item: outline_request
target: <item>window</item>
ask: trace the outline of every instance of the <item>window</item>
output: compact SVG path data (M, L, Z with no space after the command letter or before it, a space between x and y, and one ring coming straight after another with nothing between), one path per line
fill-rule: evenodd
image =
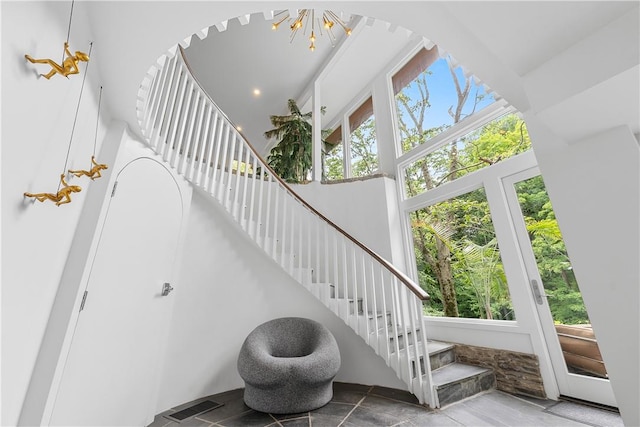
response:
M498 118L468 133L461 138L457 138L430 152L425 156L415 161L404 168L405 185L405 197L412 197L451 181L455 180L474 171L484 168L528 150L530 146L530 141L524 121L513 113Z
M494 229L484 188L480 188L440 203L422 208L410 213L411 226L420 285L430 294L431 298L425 309L425 315L485 319L513 320L515 317Z
M354 177L362 177L371 175L378 170L378 156L377 143L373 110L373 99L370 97L348 116L348 133L345 145L343 138L343 129L341 125L331 131L326 130L327 135L325 142L323 155L324 161L324 180L335 180ZM345 162L345 153L349 154Z
M344 179L344 160L342 134L342 127L338 126L325 140L323 155L323 180L335 180Z
M396 105L396 116L400 139L400 152L405 153L422 144L471 115L494 102L494 97L486 93L484 87L476 84L473 77L465 75L461 68L455 66L455 61L449 56L439 59L437 46L428 50L423 48L392 77L392 82Z
M375 127L375 122L373 112L373 101L370 96L357 110L353 112L349 118L350 139L349 144L350 149L351 177L361 177L373 174L378 168L377 145Z

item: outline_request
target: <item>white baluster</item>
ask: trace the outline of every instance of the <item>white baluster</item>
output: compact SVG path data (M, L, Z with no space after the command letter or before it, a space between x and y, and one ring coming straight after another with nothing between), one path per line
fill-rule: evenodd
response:
M225 158L226 164L221 169L222 182L225 183L222 189L224 194L222 194L220 199L223 205L228 212L231 212L230 202L231 204L232 179L233 161L234 161L237 142L236 130L232 128L230 124L226 124L230 129L231 146L228 157Z
M237 156L235 154L235 180L236 182L233 190L233 198L231 210L232 217L239 223L239 215L240 209L239 202L240 182L242 175L241 170L242 164L241 160L243 155L244 144L239 140ZM233 176L233 161L229 173L230 183ZM240 136L236 134L236 139L240 139Z
M384 313L383 324L379 330L382 336L378 338L378 343L379 353L389 365L390 353L389 328L389 318L384 285L384 276L382 267L379 263L374 267L377 287L377 293L379 300L379 306L382 312Z
M171 117L176 96L180 83L180 79L182 75L182 70L177 63L177 60L174 60L170 76L169 84L167 88L167 95L162 108L162 113L159 118L160 120L156 129L155 138L152 139L151 146L156 153L160 154L167 138L167 130L171 122Z
M433 399L432 386L432 378L430 362L426 332L424 325L423 303L417 296L415 299L416 309L416 313L418 316L418 324L420 328L421 344L421 349L424 356L424 380L421 386L422 388L422 394L423 398L422 403L426 402L432 407L436 407L436 403Z
M160 149L159 155L160 154L165 162L168 160L171 150L173 150L179 125L179 120L183 107L185 94L186 92L188 80L188 74L186 71L182 73L175 103L173 107L171 116L169 120L170 124L170 135L165 144Z
M403 379L409 385L412 379L410 352L408 348L408 343L406 319L402 297L402 293L401 284L397 278L398 277L392 275L391 277L393 285L395 304L394 304L397 315L397 324L394 336L399 343L401 338L404 344L404 349L399 356L399 369Z
M287 245L288 243L287 234L290 230L290 225L287 221L289 213L288 199L289 199L288 195L285 189L280 185L279 189L282 194L282 212L281 217L282 225L282 229L280 243L281 241L280 256L280 264L286 272L286 266L285 255L287 252ZM289 274L292 274L292 271L288 271ZM291 251L289 249L289 254Z
M219 155L223 143L224 119L220 116L218 111L213 104L209 104L210 108L213 112L213 128L205 146L206 148L206 159L203 157L202 162L204 163L206 172L204 176L205 182L202 187L211 194L213 194L216 183L216 174L218 169ZM212 159L214 151L215 151L215 158Z
M351 319L351 325L354 330L358 332L358 323L360 318L358 297L359 295L358 288L359 278L357 274L357 265L355 251L357 246L348 240L351 255L349 257L348 264L345 266L347 271L351 271L351 275L346 275L352 277L348 280L351 282L351 292L353 300L353 311L354 315Z
M306 211L302 205L296 201L295 205L297 213L296 217L298 218L298 251L297 249L298 254L297 261L298 261L297 268L302 269L303 265L302 261L304 257L305 249L303 246L303 234L304 232L303 227L304 221L307 217L305 215ZM313 267L309 264L307 264L308 269ZM290 261L293 263L293 257ZM293 268L293 264L292 266L290 267Z
M160 102L161 94L164 89L164 80L168 72L168 68L166 64L162 68L158 69L154 77L151 89L148 93L147 102L143 116L143 120L144 125L143 129L145 137L150 138L152 134L154 122Z
M267 192L267 199L264 208L266 212L263 230L262 248L268 253L267 247L270 243L268 237L272 235L271 225L271 212L272 190L272 177L265 171L266 182Z
M362 273L360 282L362 286L363 309L364 313L363 319L364 323L364 333L367 344L369 344L370 334L369 308L368 295L368 290L370 282L367 279L367 271L366 267L365 256L369 256L364 251L360 251L360 257L361 261L360 266ZM373 315L373 319L377 319L377 314L375 311L371 313Z
M150 145L153 150L157 152L162 139L162 129L166 128L167 118L167 108L172 102L173 89L177 90L177 84L180 74L180 70L177 66L177 59L174 57L170 60L169 69L167 73L163 91L159 105L160 114L152 120L155 124L150 139Z
M279 182L274 180L273 184L274 188L274 201L273 224L273 230L271 235L272 243L271 251L267 253L269 253L275 260L276 256L276 243L280 237L278 234L279 206L280 186Z
M201 108L202 102L202 97L197 87L194 91L195 98L193 99L192 110L188 124L188 131L182 148L181 146L182 153L176 167L178 173L184 175L188 159L194 155L191 153L192 149L194 136L194 130L198 129L201 122L202 114ZM198 133L196 130L196 137Z
M258 210L256 219L256 223L255 240L260 247L264 249L264 242L265 238L261 236L263 232L266 237L266 228L267 227L263 228L263 223L264 201L264 190L266 183L265 169L263 165L260 165L259 178L259 189Z
M205 189L207 173L208 173L209 163L204 160L205 151L208 146L210 150L213 146L214 132L211 132L211 127L216 127L216 117L210 106L207 105L205 116L205 123L203 129L203 135L200 144L199 155L193 160L196 162L195 177L195 181L197 185Z
M237 171L243 178L243 189L241 203L240 220L244 225L243 229L249 234L249 225L247 212L248 182L251 175L251 179L253 182L253 173L250 174L250 157L252 154L250 148L246 144L242 144L246 147L245 153L245 157L242 168L243 166L244 171Z
M251 188L250 193L251 195L248 208L249 210L248 222L249 226L248 231L251 238L257 243L257 234L258 223L253 221L255 216L256 202L256 181L260 179L258 174L257 167L258 163L257 156L252 153L251 156Z
M327 285L331 283L334 287L334 298L337 298L337 294L334 281L332 281L330 273L330 252L328 232L328 226L317 217L313 214L313 219L315 220L317 233L317 241L321 241L320 239L320 235L323 234L324 249L324 253L325 257L324 262L324 269L325 277L324 281ZM319 249L316 253L317 258L317 262L318 268L320 265L320 252Z
M173 152L169 153L168 159L171 166L175 167L184 143L185 132L187 127L187 122L191 117L192 113L191 109L192 109L193 86L194 84L190 78L186 92L186 98L183 104L183 110L180 122L179 130L177 135L177 139L172 148Z
M347 250L346 239L341 235L339 235L341 244L339 264L341 268L337 271L342 271L342 276L340 282L340 287L343 293L345 300L347 303L346 312L344 312L342 317L348 324L349 310L348 302L351 297L349 294L348 285L348 271Z
M192 181L198 151L201 143L203 146L205 142L201 142L203 125L204 120L207 109L205 96L199 93L199 102L195 127L195 135L193 138L189 138L188 144L186 150L186 154L183 158L182 168L179 168L182 172L187 180Z
M413 303L415 297L407 287L402 286L405 294L405 298L407 301L407 315L409 318L410 333L413 344L411 347L412 353L411 359L415 361L415 377L412 379L416 386L415 390L422 390L423 373L423 369L420 363L420 344L418 340L418 335L419 331L416 322L416 318L414 310L415 306ZM422 353L424 362L426 365L427 354ZM409 346L409 342L405 346L408 350Z
M389 295L390 302L389 307L391 311L391 323L390 327L393 340L393 346L391 350L393 354L392 359L393 363L400 376L400 346L398 342L398 306L397 304L398 300L394 286L393 280L393 276L386 271L388 270L383 270L385 279L384 286Z
M216 158L217 162L214 162L213 167L210 190L211 194L224 206L222 196L224 189L224 173L226 165L226 159L228 154L228 150L230 134L230 126L221 118L220 123L221 129L224 133L222 152L219 159ZM216 175L218 175L217 182L216 179ZM214 189L214 183L216 186Z
M378 355L381 353L379 340L380 338L381 320L382 318L382 324L386 324L386 312L379 309L378 298L378 294L376 290L375 263L370 259L369 265L371 277L369 289L370 291L370 296L372 303L372 310L374 314L373 336L370 344L374 341L375 345L374 349ZM381 313L381 318L376 314Z

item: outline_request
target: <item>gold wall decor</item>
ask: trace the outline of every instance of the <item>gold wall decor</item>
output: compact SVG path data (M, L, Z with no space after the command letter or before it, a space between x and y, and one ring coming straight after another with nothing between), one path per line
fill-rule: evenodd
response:
M35 59L26 53L25 58L32 63L39 63L51 65L52 69L46 74L39 74L47 79L49 79L57 73L68 78L69 75L74 74L78 74L79 72L78 62L81 61L88 62L90 58L86 53L80 51L76 51L75 55L72 55L70 51L68 42L64 42L64 50L67 56L67 57L63 62L61 66L51 59Z
M93 180L102 176L100 171L108 169L108 164L100 164L95 161L95 156L91 156L91 161L94 166L89 170L69 170L68 172L78 177L82 176L86 176Z
M71 202L71 194L79 192L83 189L79 186L75 185L70 185L66 182L65 178L65 174L61 174L60 181L63 187L56 192L58 193L31 193L25 192L24 195L26 197L31 197L43 203L45 200L49 200L53 202L58 206Z

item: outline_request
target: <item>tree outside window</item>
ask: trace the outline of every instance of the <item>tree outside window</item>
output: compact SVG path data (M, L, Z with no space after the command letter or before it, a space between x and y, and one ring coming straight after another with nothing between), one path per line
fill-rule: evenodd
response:
M426 206L408 214L411 224L419 283L432 297L426 309L428 314L443 316L509 320L515 318L486 197L480 183L478 189L432 206ZM464 74L451 57L440 58L435 47L429 50L422 48L392 79L396 100L397 122L400 139L400 152L404 153L429 142L432 138L457 125L494 101L472 77ZM524 123L517 115L511 114L484 125L462 137L451 140L404 168L405 197L410 198L527 150L530 144Z
M327 138L324 154L325 180L337 180L346 178L370 176L378 170L378 153L375 126L375 119L373 113L373 100L370 96L366 101L361 104L349 117L348 151L345 147L342 135L342 125L331 132ZM348 153L348 167L345 171L346 163L344 157L344 152Z

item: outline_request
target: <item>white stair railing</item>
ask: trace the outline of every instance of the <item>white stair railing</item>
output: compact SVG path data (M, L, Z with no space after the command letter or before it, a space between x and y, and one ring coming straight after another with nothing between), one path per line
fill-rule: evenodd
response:
M174 56L166 55L160 65L152 67L139 92L137 109L139 124L149 146L190 182L215 198L258 246L346 323L374 349L408 386L409 390L423 403L433 407L438 407L437 396L433 391L425 330L423 323L422 301L428 298L426 292L388 262L337 226L307 203L278 177L206 93L191 72L184 58L184 52L180 47Z

